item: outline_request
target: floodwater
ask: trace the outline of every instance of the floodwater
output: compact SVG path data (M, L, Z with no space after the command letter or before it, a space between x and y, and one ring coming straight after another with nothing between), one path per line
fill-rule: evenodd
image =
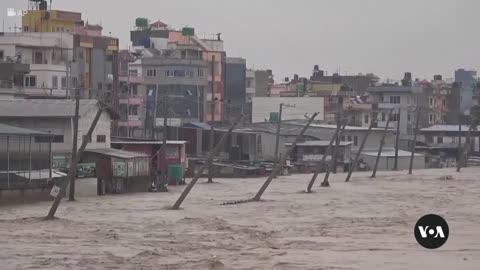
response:
M344 183L345 174L332 175L330 188L319 188L323 175L319 176L313 194L302 193L312 175L296 175L279 177L274 180L260 202L221 206L221 202L251 198L266 179L216 179L214 185L199 181L178 211L169 210L184 187L171 187L169 193L145 193L87 198L82 196L75 202L62 201L55 221L45 221L41 219L49 210L50 202L0 208L0 269L234 269L470 269L480 270L480 168L466 168L459 175L452 169L415 171L414 177L404 172L379 172L377 179L370 179L368 173L355 173L350 183ZM427 250L417 244L413 232L416 221L429 212L445 217L450 227L450 236L445 245L436 250Z

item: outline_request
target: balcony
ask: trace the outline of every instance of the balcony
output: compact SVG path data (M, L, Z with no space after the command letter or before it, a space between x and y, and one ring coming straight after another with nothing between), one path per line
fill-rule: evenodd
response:
M120 82L123 82L136 83L140 84L144 82L144 78L140 76L120 76L119 79Z
M390 103L378 103L378 108L381 109L395 109L400 107L400 104Z

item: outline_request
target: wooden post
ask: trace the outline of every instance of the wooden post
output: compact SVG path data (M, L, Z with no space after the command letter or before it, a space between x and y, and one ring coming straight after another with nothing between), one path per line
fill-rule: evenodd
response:
M394 166L394 170L398 170L398 156L399 146L400 130L401 108L398 109L397 124L396 136L395 149L395 155Z
M342 123L340 119L338 120L337 121L337 129L342 128L342 129L338 135L335 139L335 146L333 149L331 161L329 166L327 166L325 175L324 180L321 184L321 187L330 187L329 180L330 173L333 169L335 173L336 172L335 168L337 163L337 153L340 142L340 139L342 135L345 126L346 126L348 121L345 121L344 126L344 127L342 127Z
M391 115L393 111L393 109L392 108L389 112L388 117L385 128L384 133L381 140L379 149L376 160L372 175L371 177L374 178L376 177L376 174L381 155L385 141L386 136L388 129L391 117Z
M79 114L80 98L80 94L78 89L76 89L75 92L75 111L74 122L73 133L72 152L71 156L72 166L73 164L73 160L75 160L75 157L77 152L78 132ZM75 187L76 173L71 176L70 182L69 197L69 201L74 201ZM76 163L75 165L75 172L76 170Z
M222 137L220 141L212 151L211 150L206 161L203 165L195 175L181 195L177 200L172 208L172 210L178 210L182 203L185 199L195 184L201 176L201 175L207 168L211 166L213 159L215 156L221 149L226 140L230 135L234 129L241 121L239 121L230 127L228 131Z
M85 138L84 138L80 147L69 169L65 180L60 188L60 191L58 195L55 199L46 218L47 219L53 219L60 203L65 193L65 190L72 176L72 175L76 173L76 167L78 162L79 162L82 155L97 124L99 120L104 109L104 108L100 107L98 111L87 133Z
M32 148L31 150L32 142L32 137L30 134L29 139L29 185L31 188L31 179L32 163Z
M337 128L334 134L331 139L329 144L323 156L321 161L317 165L315 169L315 171L308 185L306 192L309 193L311 192L311 188L312 189L318 175L323 167L323 165L325 162L326 158L329 153L331 153L333 144L335 141L337 137L341 137L341 135L339 135L341 131L341 128L338 128L338 125Z
M214 133L215 111L215 77L216 79L215 72L215 55L212 55L211 72L211 76L212 80L211 85L211 121L209 149L211 153L212 152L214 148ZM208 179L207 183L213 183L213 168L212 163L211 165L209 161L208 174Z
M278 158L279 145L281 126L283 106L283 104L282 102L279 106L279 115L277 125L276 138L275 149L274 160L274 164L276 164L277 163L279 159Z
M411 175L413 170L413 166L414 156L416 148L417 137L419 126L421 111L422 111L420 107L417 112L416 119L416 123L414 133L414 138L412 147L411 152L410 162L409 167L409 174Z
M368 129L367 133L364 137L361 144L359 149L355 157L355 159L352 165L349 169L349 172L345 181L345 182L349 182L352 175L354 169L357 167L358 161L365 145L369 135L372 129L374 121L373 122L373 118Z
M318 114L319 113L314 113L309 119L307 123L303 128L300 133L301 134L298 134L294 142L287 152L276 165L272 171L272 172L260 189L252 200L253 201L259 201L261 197L273 179L280 171L287 158L289 157L293 150L315 118Z
M7 147L6 145L7 151L7 188L10 188L10 138L11 137L7 136Z

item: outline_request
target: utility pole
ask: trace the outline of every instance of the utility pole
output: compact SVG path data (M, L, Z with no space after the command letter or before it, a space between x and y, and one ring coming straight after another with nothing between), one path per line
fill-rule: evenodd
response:
M155 131L156 123L157 111L157 107L158 99L157 101L158 95L158 90L155 86L154 101L154 106L152 115L151 132L151 139L154 140L155 140Z
M217 153L221 150L221 148L234 129L242 120L241 118L241 120L231 126L227 132L223 135L220 141L215 147L212 152L210 151L207 159L204 165L199 169L194 177L190 182L181 195L177 200L172 208L172 210L178 210L185 199L204 171L209 167L213 160L213 159Z
M462 116L463 115L459 114L459 124L458 128L459 132L458 139L458 149L457 168L457 172L461 171L460 170L460 168L458 164L459 163L462 161L462 144L461 140L462 136Z
M73 142L71 160L71 166L73 166L73 162L75 159L77 152L78 148L77 143L78 145L78 128L79 116L80 96L79 89L75 89L75 115L73 121ZM69 195L69 201L74 201L75 199L75 192L76 170L76 166L73 168L75 169L75 173L71 176L70 182Z
M329 176L332 169L333 169L336 174L337 153L339 146L341 137L343 134L348 123L349 119L349 117L344 119L343 126L341 120L337 120L337 130L340 129L340 131L335 138L335 145L333 149L331 162L330 166L327 166L325 175L324 180L321 184L321 187L329 187L330 185L328 179L329 181Z
M279 107L279 111L277 124L276 139L274 157L274 163L277 163L278 161L279 142L280 136L281 127L282 115L283 108L284 104L282 103L280 103Z
M358 161L365 145L369 135L372 129L374 123L373 118L368 129L367 133L363 139L359 149L355 157L355 159L353 163L349 169L349 172L345 181L345 182L349 182L352 174L356 167L357 167Z
M394 169L394 170L398 170L398 156L399 146L400 128L400 122L401 116L400 118L401 112L401 108L398 109L397 122L396 138L395 151Z
M163 126L162 147L162 152L161 156L162 160L162 178L163 184L167 183L167 176L168 168L166 162L167 145L168 127L168 113L169 107L168 100L168 96L166 93L164 97L164 106L163 104L164 110L164 122Z
M416 150L417 136L419 127L420 117L422 109L420 108L419 107L417 113L416 117L416 121L414 133L414 138L412 147L411 152L410 162L409 167L409 172L410 176L412 174L414 157L415 151Z
M303 128L299 134L297 136L294 142L288 150L287 152L276 165L273 169L270 175L258 192L255 196L251 201L259 201L262 195L265 191L275 176L278 174L286 160L290 155L304 134L315 118L318 114L319 113L314 113L309 119L307 123Z
M100 107L97 112L93 121L86 135L86 139L83 139L82 143L75 157L75 160L73 160L68 172L66 179L61 185L59 193L55 199L46 218L47 219L53 219L64 194L65 196L65 191L68 184L74 173L76 173L76 167L89 141L88 138L90 138L97 124L104 109L103 107Z
M389 112L385 128L384 133L381 140L379 150L377 155L375 164L372 175L371 177L374 178L376 177L377 167L378 169L378 163L379 163L383 148L390 121L393 110L392 108Z
M215 55L212 55L211 70L211 102L210 107L211 105L211 116L210 133L210 137L209 148L210 152L212 152L214 147L214 133L215 111L215 76ZM213 171L212 173L213 167L212 162L209 162L208 173L208 183L213 183Z

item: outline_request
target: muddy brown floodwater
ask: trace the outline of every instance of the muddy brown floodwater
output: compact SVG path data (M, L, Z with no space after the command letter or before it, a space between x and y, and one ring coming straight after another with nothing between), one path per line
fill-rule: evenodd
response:
M263 202L221 206L221 202L251 198L266 179L217 179L215 184L197 183L179 211L167 210L165 206L172 206L184 187L171 187L171 193L146 193L86 198L79 197L77 202L62 201L55 221L42 221L52 203L45 202L19 206L0 207L0 269L240 269L469 269L480 270L480 168L466 168L459 175L453 169L416 171L413 177L404 172L379 172L377 179L370 179L368 173L355 173L350 183L344 183L345 174L332 175L331 188L320 188L321 175L312 194L302 193L312 175L282 176L274 180L264 195ZM450 235L446 244L438 250L426 250L415 242L413 229L417 220L427 213L435 213L444 217L450 225Z

